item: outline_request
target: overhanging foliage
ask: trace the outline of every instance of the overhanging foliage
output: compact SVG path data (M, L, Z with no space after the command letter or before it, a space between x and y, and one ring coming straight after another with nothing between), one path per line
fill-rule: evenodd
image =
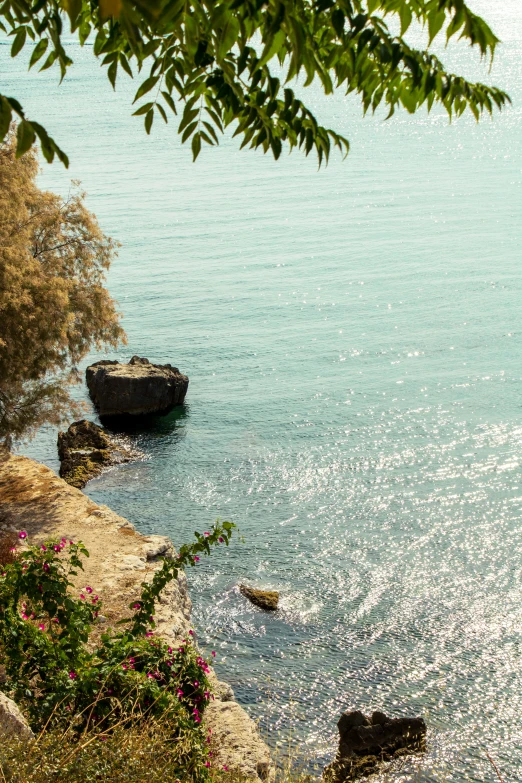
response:
M430 43L444 29L448 39L456 35L479 49L482 56L492 58L498 40L486 23L461 0L40 0L7 0L0 7L0 27L13 38L11 56L17 56L28 42L33 44L29 67L39 64L41 71L58 63L62 79L72 62L61 37L67 12L71 28L82 44L92 39L94 53L101 61L114 88L121 70L141 80L135 96L136 115L143 116L147 134L157 116L167 122L169 113L177 114L182 142L190 140L195 160L203 143L214 145L225 128L231 124L242 145L271 151L277 160L285 144L317 153L319 163L328 159L332 146L347 154L350 143L334 129L323 127L290 86L295 78L303 74L305 87L318 78L326 94L338 89L359 94L365 111L374 110L384 102L392 115L398 105L413 113L425 103L429 110L435 102L443 106L451 117L470 109L477 118L510 100L504 91L447 72L439 59L428 50L414 49L403 37L414 20L427 28ZM14 117L19 119L17 155L23 155L38 137L44 155L50 163L56 154L67 167L69 159L39 123L28 119L16 98L0 94L0 142ZM387 22L394 17L400 21L400 34L394 36ZM274 75L274 64L283 69L284 79Z

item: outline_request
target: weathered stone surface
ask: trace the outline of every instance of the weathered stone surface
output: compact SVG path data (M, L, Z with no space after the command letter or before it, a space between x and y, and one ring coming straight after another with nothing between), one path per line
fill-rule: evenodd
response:
M88 481L101 473L104 467L128 462L138 457L139 453L128 445L113 440L102 428L90 421L83 419L70 425L67 431L58 433L58 454L61 462L60 469L60 476L72 486L81 489Z
M176 368L170 365L154 365L145 358L133 356L128 364L105 360L96 363L86 368L86 382L92 400L102 418L126 415L166 414L175 406L183 404L188 387L189 379Z
M212 746L214 757L218 767L225 765L229 770L238 772L242 778L265 781L272 781L275 776L275 769L271 759L269 749L260 737L255 724L240 705L233 701L221 701L215 700L208 705L205 712L205 720L207 725L212 728L213 741Z
M17 736L23 739L28 739L34 737L33 733L24 717L15 702L10 699L2 693L0 693L0 739L6 739L10 737Z
M25 457L0 452L0 536L23 529L27 531L31 543L40 543L46 539L64 536L84 543L91 555L84 563L85 569L73 578L78 589L89 583L104 601L104 617L99 619L101 633L128 613L128 605L139 597L142 583L151 581L162 562L162 557L169 557L174 550L168 538L156 535L144 536L138 533L131 523L104 506L97 505L79 490L68 485L47 467ZM254 783L273 779L273 768L268 747L259 736L255 724L233 698L232 688L219 681L211 668L211 680L215 698L205 712L206 724L218 739L219 749L217 756L220 763L238 771L242 778L252 778ZM191 603L185 574L180 572L177 579L167 585L161 594L155 610L156 633L174 647L186 638L191 627Z
M275 591L262 590L249 587L242 584L239 587L240 592L255 605L265 610L272 611L278 609L279 593Z
M425 746L426 724L422 718L390 718L380 711L375 711L370 718L359 711L343 713L338 723L340 737L339 748L335 761L324 769L323 779L329 783L346 783L374 773L381 762L391 759L395 756L421 752Z

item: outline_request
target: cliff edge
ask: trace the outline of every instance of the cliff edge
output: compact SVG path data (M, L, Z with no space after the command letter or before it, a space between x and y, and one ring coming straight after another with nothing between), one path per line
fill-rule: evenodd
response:
M119 516L105 506L97 505L79 490L72 487L47 467L28 458L0 452L0 534L10 531L26 530L32 543L48 538L63 537L83 541L91 555L84 564L85 570L79 577L78 588L90 583L104 601L104 621L113 625L127 610L128 604L139 596L141 583L150 579L161 564L161 556L174 549L168 537L154 535L144 536L137 532L129 521ZM215 736L217 761L255 781L272 780L274 772L269 749L260 737L254 723L242 707L231 699L230 690L213 675L215 699L207 708L204 718ZM190 628L191 606L185 574L181 574L177 581L169 584L161 596L155 617L157 632L168 641L177 642L186 637Z

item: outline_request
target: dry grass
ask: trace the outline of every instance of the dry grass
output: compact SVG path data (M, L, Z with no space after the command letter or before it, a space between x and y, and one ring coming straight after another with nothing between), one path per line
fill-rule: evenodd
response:
M49 732L31 741L15 739L0 745L0 783L96 783L100 781L107 783L192 783L201 780L202 756L194 746L194 739L189 733L176 736L169 724L151 721L146 724L117 728L109 734L89 733L73 739L64 732Z

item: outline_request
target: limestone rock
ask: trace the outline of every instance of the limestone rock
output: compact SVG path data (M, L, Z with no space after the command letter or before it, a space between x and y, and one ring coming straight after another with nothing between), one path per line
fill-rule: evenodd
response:
M90 421L83 419L70 425L67 431L58 433L58 454L61 462L60 469L60 476L72 486L82 489L88 481L101 473L104 467L131 461L139 456L139 452L120 442L115 442L102 428Z
M329 783L347 783L363 776L367 776L376 772L380 762L392 759L395 756L423 751L425 746L426 724L422 718L390 718L380 711L375 711L370 718L359 711L343 713L338 723L340 737L339 748L336 758L323 772L323 779Z
M174 406L183 404L188 387L189 379L176 368L169 365L153 365L148 359L133 356L128 364L105 360L93 364L86 369L86 382L92 400L102 418L126 415L167 414Z
M233 701L216 701L210 702L205 711L205 721L212 729L214 759L218 766L226 765L230 771L236 771L242 779L272 782L275 776L275 770L268 748L259 735L255 724L240 705Z
M15 702L10 699L2 693L0 693L0 739L5 739L13 736L17 736L23 739L29 739L34 737L33 733L24 717Z
M255 605L265 610L272 611L278 609L279 593L275 591L262 590L249 587L242 584L239 587L240 592Z

